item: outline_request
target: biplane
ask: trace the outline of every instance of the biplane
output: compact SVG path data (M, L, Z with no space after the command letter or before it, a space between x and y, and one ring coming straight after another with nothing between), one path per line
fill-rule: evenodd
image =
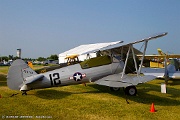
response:
M141 61L140 66L138 66L135 55L137 51L133 47L133 45L139 43L143 42L144 44L143 57L145 54L146 50L149 40L151 40L167 35L167 32L155 35L154 35L147 38L143 39L133 42L127 43L127 44L122 41L113 42L107 43L103 43L83 45L77 47L63 53L67 55L65 57L70 63L63 67L58 69L39 74L38 74L33 70L22 60L18 59L14 61L9 69L7 77L7 84L10 89L14 90L18 90L22 91L22 95L27 95L27 91L35 89L39 89L53 87L84 83L93 82L99 85L109 86L111 90L116 91L121 87L125 88L125 93L128 95L136 95L137 92L136 85L155 79L155 76L151 75L143 75L145 76L140 75L141 70L143 62L142 58ZM126 69L128 60L131 53L134 63L136 75L131 75L125 74ZM89 55L90 53L94 53L98 54L97 56L92 58L90 57L82 61L76 58L81 55ZM117 51L120 51L121 54L117 54ZM80 51L78 53L75 49ZM73 60L69 60L72 58Z
M180 58L180 54L168 54L164 53L161 49L157 49L158 53L157 55L153 54L155 55L145 55L144 58L147 59L156 59L157 63L158 62L160 61L163 65L163 68L152 68L146 67L142 68L141 72L145 75L153 75L157 77L158 78L165 79L163 78L168 79L170 78L175 79L180 79L180 75L179 62L180 61L176 60ZM138 57L142 57L142 55L137 55ZM167 62L168 61L170 62Z

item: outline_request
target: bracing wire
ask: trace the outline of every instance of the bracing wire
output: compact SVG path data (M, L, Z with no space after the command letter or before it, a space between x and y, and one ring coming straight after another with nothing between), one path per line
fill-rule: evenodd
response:
M145 44L145 43L144 41L139 50L140 52L141 50Z

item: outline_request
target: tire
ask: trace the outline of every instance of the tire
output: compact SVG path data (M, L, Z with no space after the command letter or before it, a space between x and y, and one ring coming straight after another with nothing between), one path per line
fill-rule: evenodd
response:
M110 90L113 91L119 91L121 89L118 87L110 87Z
M127 95L134 96L137 94L137 90L135 86L129 86L125 88L125 91Z

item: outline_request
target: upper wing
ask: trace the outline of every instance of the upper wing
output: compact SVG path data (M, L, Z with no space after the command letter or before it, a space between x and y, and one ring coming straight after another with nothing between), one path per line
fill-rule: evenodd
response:
M167 32L166 32L164 33L163 33L151 36L147 38L143 39L133 42L127 43L128 44L123 44L122 45L123 41L112 42L106 43L99 43L93 44L81 45L72 49L69 50L58 55L61 56L65 56L77 54L81 55L95 52L100 51L115 49L120 47L127 46L129 45L138 43L151 40L154 39L167 35Z
M165 32L163 33L157 34L144 39L133 42L129 43L130 44L134 44L142 42L147 41L161 37L162 37L168 34L169 33ZM127 45L128 45L129 44L127 44Z
M145 55L144 58L147 59L160 58L164 58L166 56L164 55ZM137 57L141 58L143 55L137 55Z
M90 53L94 53L92 52L98 51L103 48L110 46L113 46L121 43L124 41L117 41L115 42L101 43L91 44L81 45L72 49L69 50L60 54L59 55L59 56L63 56L76 55L80 55Z
M97 84L102 85L103 85L111 87L125 87L133 85L138 85L136 84L142 83L155 79L156 77L151 75L141 76L125 75L124 75L122 79L121 76L122 78L122 74L112 74L114 75L110 75L100 79L94 82Z
M165 58L166 56L167 60L169 58L180 58L180 54L171 54L169 55L146 55L143 57L147 59L160 58ZM142 57L144 55L137 55L137 57Z

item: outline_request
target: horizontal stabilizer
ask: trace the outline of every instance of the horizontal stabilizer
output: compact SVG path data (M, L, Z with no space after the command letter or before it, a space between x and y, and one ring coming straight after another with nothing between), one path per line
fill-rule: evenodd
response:
M151 75L143 76L126 75L123 76L123 78L121 78L122 74L113 74L98 80L98 81L95 82L96 84L103 85L111 87L125 87L133 85L136 85L140 83L144 83L151 80L155 79L156 77Z
M142 73L145 75L153 75L157 77L158 78L164 78L165 73L165 69L161 68L142 68L141 70L141 74Z
M43 80L41 79L45 76L40 74L39 74L37 75L31 76L26 78L26 81L22 84L29 84L39 80Z
M169 73L169 77L175 79L180 79L180 71L176 71L175 73Z
M143 73L145 75L152 75L157 77L155 78L165 78L165 69L163 68L142 68L141 73ZM174 67L173 69L171 63L169 66L168 64L167 71L167 76L170 78L176 79L180 79L180 71L172 70L176 68Z
M25 85L27 85L39 80L43 80L41 79L45 76L43 75L37 74L39 75L34 75L26 78L25 80L26 81L22 83L19 87L20 88Z

